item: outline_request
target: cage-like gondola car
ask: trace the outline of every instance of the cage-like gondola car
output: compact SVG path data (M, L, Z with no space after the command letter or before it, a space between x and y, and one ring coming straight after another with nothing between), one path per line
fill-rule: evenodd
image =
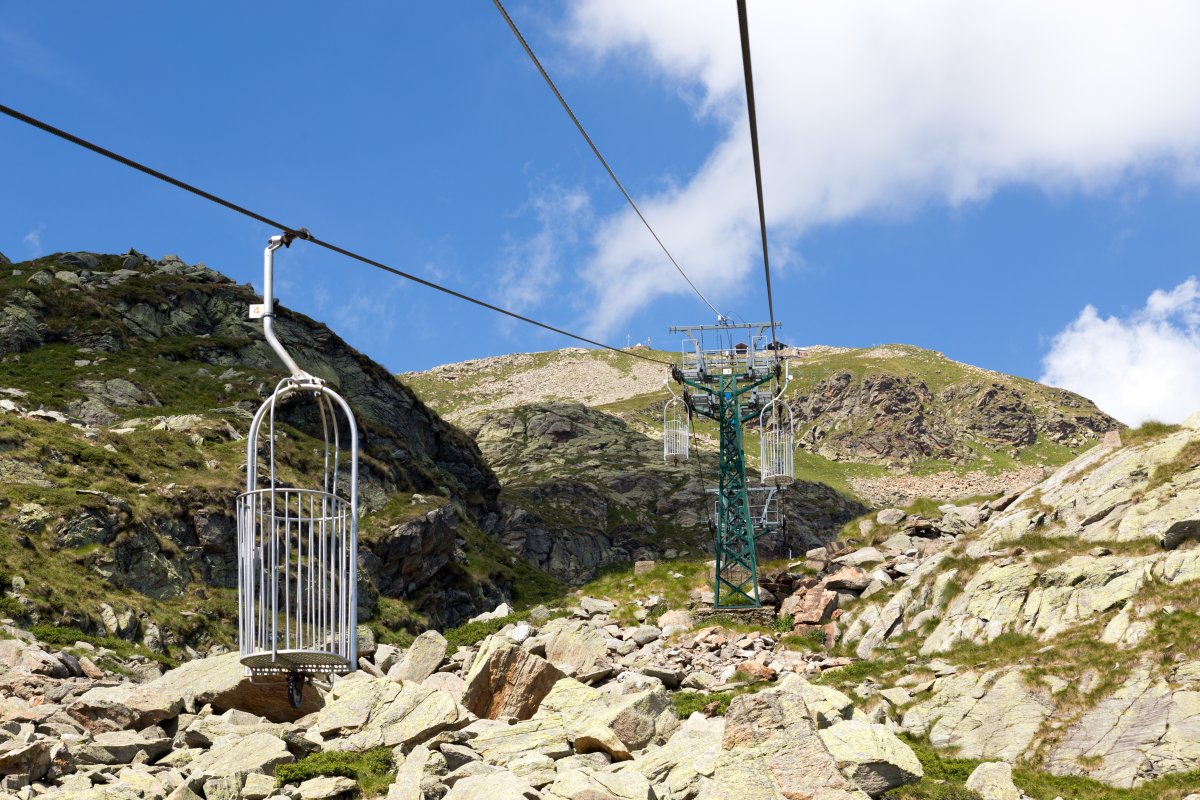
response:
M265 254L264 304L251 308L251 316L262 317L267 341L291 372L259 408L252 421L248 437L246 491L237 497L239 584L239 641L241 660L251 676L279 675L287 678L289 699L299 708L305 681L313 676L354 671L357 659L357 531L358 431L348 403L322 380L302 371L274 336L273 255L285 238L273 236ZM323 437L322 475L307 477L308 486L288 485L277 467L277 415L286 405L293 414L304 401L313 404Z

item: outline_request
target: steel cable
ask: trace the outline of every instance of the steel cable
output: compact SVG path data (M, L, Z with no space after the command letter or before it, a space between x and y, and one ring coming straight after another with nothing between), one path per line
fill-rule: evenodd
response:
M291 239L299 238L335 253L492 311L584 343L662 365L671 366L669 362L632 351L626 351L531 318L390 266L314 236L306 228L294 228L251 210L61 129L0 103L0 112L10 117L207 200L284 232Z

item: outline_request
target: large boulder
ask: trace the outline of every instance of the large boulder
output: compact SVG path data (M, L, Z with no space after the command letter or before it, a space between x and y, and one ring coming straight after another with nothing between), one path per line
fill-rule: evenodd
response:
M0 776L18 775L27 782L40 781L46 774L51 766L52 756L50 743L42 740L26 743L14 740L0 745Z
M708 718L699 713L693 713L662 747L651 749L640 755L632 764L654 785L660 797L693 797L702 783L712 775L717 761L723 752L721 746L725 728L724 717Z
M248 736L231 735L220 739L207 751L197 757L189 767L192 773L206 779L223 778L247 773L272 774L276 765L293 762L294 758L283 740L269 733L255 733Z
M470 713L445 693L410 682L398 684L388 679L370 676L359 672L335 682L325 706L317 714L316 730L325 740L325 750L363 751L382 746L395 747L401 745L408 747L421 743L440 732L461 727L471 721Z
M445 657L448 645L446 639L436 631L426 631L417 637L407 651L403 659L388 671L387 676L393 680L422 682L436 671Z
M560 620L546 627L551 630L546 642L546 659L567 675L585 682L590 682L607 676L612 671L612 663L609 658L606 637L587 623L579 621Z
M623 695L616 695L590 687L570 678L564 678L557 683L543 701L534 718L558 715L566 728L576 753L602 751L617 762L631 759L633 751L641 750L657 738L661 741L666 730L664 714L671 706L669 696L662 688Z
M489 800L540 800L541 795L522 779L508 772L498 772L493 774L470 776L458 780L442 800L477 800L485 797Z
M519 647L503 643L494 646L477 656L465 680L466 686L463 695L463 705L477 716L489 719L511 718L530 719L550 690L564 676L562 672L550 662Z
M714 766L711 782L699 796L705 800L777 800L781 797L788 798L818 797L822 800L864 800L867 796L844 776L820 737L802 697L797 693L780 688L739 696L733 699L727 712L721 754Z
M432 789L438 782L430 772L430 768L433 758L433 752L424 745L415 745L398 766L394 781L388 792L387 800L423 800L426 796L426 789Z
M102 764L106 765L131 763L141 752L148 761L155 761L171 749L171 739L163 737L148 738L134 731L112 731L97 734L92 741L73 745L71 749L72 759L79 764Z
M779 684L780 688L800 694L808 709L813 722L818 729L827 728L839 722L851 719L854 715L855 708L852 700L844 694L831 687L811 683L799 674L790 674L781 679Z
M1021 800L1022 794L1013 782L1011 765L1003 762L986 762L978 765L969 777L966 783L966 788L976 792L985 800Z
M578 800L582 797L609 800L652 800L656 795L646 777L628 766L623 765L596 770L566 769L559 771L555 781L542 789L542 796L548 800Z
M176 716L182 709L192 712L209 704L217 712L238 709L278 722L292 721L319 710L323 704L322 696L312 687L305 687L301 708L293 708L288 701L284 681L252 681L246 674L237 652L190 661L146 684L94 689L86 693L69 709L71 714L87 724L90 720L105 719L119 727L141 728Z
M90 689L68 706L68 713L89 729L96 732L127 729L138 730L176 717L184 709L184 700L180 694L148 684L129 684L114 686L100 686Z
M873 797L900 786L918 781L924 776L921 764L911 749L884 726L861 720L842 720L825 729L819 730L818 734L845 775Z
M572 749L569 743L567 732L560 715L554 714L540 718L521 721L511 724L502 721L478 720L463 730L471 738L470 745L488 763L503 767L534 752L555 760L571 755Z

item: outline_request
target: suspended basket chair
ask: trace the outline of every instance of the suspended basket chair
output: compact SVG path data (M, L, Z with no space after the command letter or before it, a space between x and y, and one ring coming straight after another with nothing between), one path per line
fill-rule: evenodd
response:
M690 433L689 412L684 401L672 393L672 398L667 401L664 407L663 418L663 431L664 459L666 463L679 463L688 461L689 455L689 437Z
M262 316L267 342L291 372L257 410L248 433L246 491L237 498L239 582L239 640L241 661L250 676L282 676L287 678L289 700L299 708L304 684L311 676L354 671L357 660L357 531L358 431L348 403L322 380L302 371L280 343L273 332L273 251L286 242L285 237L273 237L265 255L264 304L251 308L251 316ZM314 404L323 439L323 470L306 486L285 485L276 467L277 415L285 400L294 398Z
M784 391L780 390L778 394L764 406L760 414L760 476L762 485L779 487L789 485L794 482L794 420L790 406L782 400Z

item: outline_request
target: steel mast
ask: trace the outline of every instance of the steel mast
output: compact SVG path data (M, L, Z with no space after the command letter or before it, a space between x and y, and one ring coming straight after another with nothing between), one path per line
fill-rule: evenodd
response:
M766 385L778 379L782 372L777 350L766 346L772 323L735 324L726 317L718 317L717 325L673 326L668 330L685 335L681 365L672 368L672 377L684 387L684 401L693 412L717 421L719 429L719 480L716 504L717 527L715 548L714 607L760 607L755 547L756 519L765 524L775 491L769 491L760 514L752 514L743 443L744 423L758 418L759 411L773 400L774 392ZM746 341L737 341L739 333Z

